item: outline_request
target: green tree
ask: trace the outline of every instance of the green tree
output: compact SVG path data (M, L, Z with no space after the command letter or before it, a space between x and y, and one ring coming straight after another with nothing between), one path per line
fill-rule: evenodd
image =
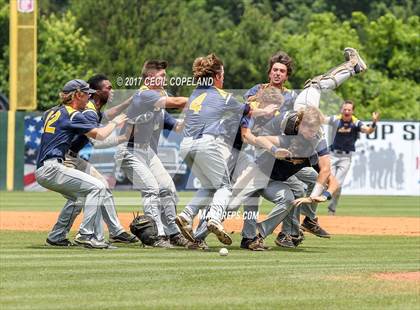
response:
M71 11L59 17L54 14L47 16L41 16L39 25L38 48L38 67L37 71L38 85L38 107L41 109L46 109L57 104L59 91L68 80L77 78L86 79L92 72L86 57L88 50L89 39L82 34L82 29L76 27L76 20Z
M0 76L0 92L8 97L9 86L9 10L10 10L9 6L8 1L4 0L0 0L0 27L3 31L0 32L0 72L3 72Z

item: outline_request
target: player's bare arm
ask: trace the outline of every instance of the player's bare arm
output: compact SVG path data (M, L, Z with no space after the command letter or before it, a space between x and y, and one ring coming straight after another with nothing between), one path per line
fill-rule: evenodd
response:
M278 106L279 105L271 104L262 109L258 108L250 109L252 110L248 113L253 117L268 116L273 116L276 111L278 111Z
M174 128L174 131L178 133L182 132L182 131L184 128L184 124L185 124L183 120L181 121L177 121L177 122Z
M101 141L107 138L117 126L123 123L127 120L127 116L124 114L120 114L105 126L100 128L95 128L90 131L86 134L87 137L95 139Z
M317 180L316 182L323 185L326 184L329 177L331 173L330 166L330 159L329 155L323 155L325 156L320 156L319 159L318 164L320 169Z
M188 97L172 97L167 96L163 97L155 103L155 107L162 108L183 108L187 102L188 101Z
M120 114L131 104L133 97L132 95L131 97L125 100L125 101L118 105L106 110L104 113L105 114L105 118L109 120L113 120L116 116Z
M376 129L376 125L379 119L380 114L377 112L373 112L372 115L372 122L371 126L367 126L365 125L361 127L361 131L364 133L369 134L373 133Z
M336 192L339 187L339 184L337 180L331 173L328 179L328 186L327 190L322 193L322 194L318 196L306 197L302 197L297 199L293 201L293 205L297 207L303 204L316 203L321 203L331 199L332 195Z
M261 147L271 152L275 158L280 159L282 159L293 156L289 150L280 147L280 143L279 138L278 136L258 136L260 137L256 137L255 142L256 140L256 145Z
M257 146L256 142L256 138L257 138L252 132L250 128L241 128L241 138L244 143L249 144L255 146Z

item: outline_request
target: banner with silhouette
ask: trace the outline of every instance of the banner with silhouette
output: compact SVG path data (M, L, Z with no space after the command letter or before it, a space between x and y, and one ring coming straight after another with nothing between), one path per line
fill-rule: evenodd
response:
M343 186L343 194L358 195L420 195L420 122L395 122L379 121L376 132L368 136L364 134L360 134L360 138L356 143L356 151L352 156L352 163L350 169ZM368 125L371 122L363 122Z

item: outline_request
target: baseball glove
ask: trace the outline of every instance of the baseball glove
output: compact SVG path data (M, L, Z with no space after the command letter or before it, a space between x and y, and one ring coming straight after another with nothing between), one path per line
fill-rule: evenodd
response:
M153 218L149 216L145 215L141 215L137 214L137 217L135 214L133 220L130 225L130 229L131 233L138 237L144 246L146 245L151 246L158 240L158 231L157 226Z

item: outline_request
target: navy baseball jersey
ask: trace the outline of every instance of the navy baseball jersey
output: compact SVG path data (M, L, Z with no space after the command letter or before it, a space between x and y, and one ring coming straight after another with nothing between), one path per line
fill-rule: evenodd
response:
M275 158L272 153L265 151L256 160L256 162L262 171L273 180L284 181L305 167L315 166L318 162L319 156L323 156L329 154L327 142L320 131L317 136L310 140L305 139L302 135L286 135L283 133L280 125L285 114L282 114L275 117L263 127L263 131L264 135L271 136L279 136L280 148L288 149L292 154L293 158L281 160Z
M226 129L223 124L227 120L232 117L240 119L241 116L249 113L250 109L249 105L239 103L231 94L224 91L213 86L200 86L194 90L189 99L186 110L184 120L185 124L183 132L184 137L192 137L195 139L202 137L202 135L207 134L215 136L218 136L224 133Z
M155 106L157 102L167 96L166 92L163 90L158 90L150 89L146 86L142 86L133 97L132 103L127 110L127 116L133 125L134 123L134 129L129 140L129 144L134 143L140 143L142 144L151 143L152 137L155 131L162 127L164 116L163 109Z
M363 123L355 117L353 115L351 121L344 121L341 115L337 115L329 117L328 124L332 126L333 133L335 133L334 140L331 146L331 150L336 150L348 152L355 152L355 144L360 134Z
M43 118L44 124L44 128L38 153L37 165L38 169L46 159L59 158L64 159L66 154L70 147L73 140L76 135L86 134L97 126L91 122L80 112L67 105L60 105L62 106L55 107L45 112Z
M101 112L97 111L95 106L93 102L89 101L84 111L82 112L85 117L90 123L95 125L95 127L99 127L101 126L102 114ZM70 149L72 152L78 153L86 144L91 143L86 135L77 135L73 140L71 144Z

